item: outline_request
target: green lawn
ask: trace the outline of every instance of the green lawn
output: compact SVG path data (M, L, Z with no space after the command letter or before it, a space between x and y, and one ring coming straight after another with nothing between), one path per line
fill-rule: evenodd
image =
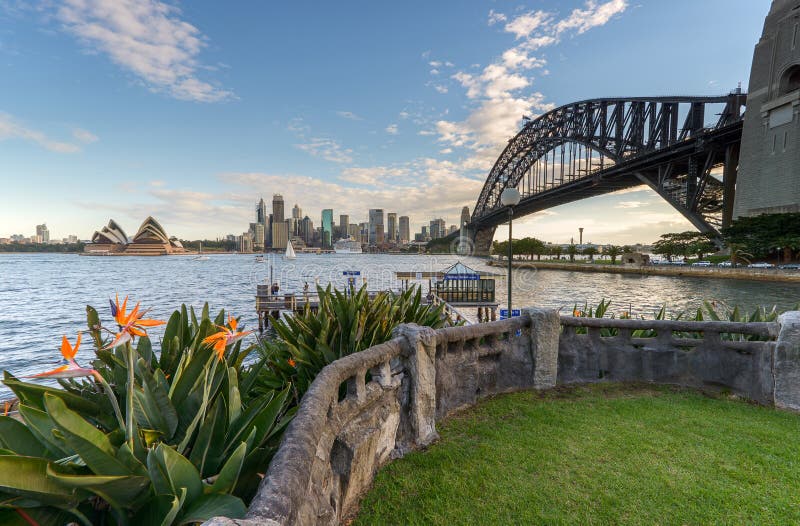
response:
M525 392L496 397L452 418L438 428L442 439L426 451L416 452L381 469L353 524L434 524L452 526L460 524L800 524L800 416L723 397L715 397L676 388L606 384L572 389L560 389L544 394Z

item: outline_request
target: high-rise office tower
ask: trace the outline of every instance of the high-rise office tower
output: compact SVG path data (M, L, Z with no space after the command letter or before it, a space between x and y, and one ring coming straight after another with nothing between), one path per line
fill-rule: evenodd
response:
M267 219L267 215L266 206L262 197L256 205L256 222L266 226Z
M322 234L321 238L322 244L322 248L329 249L332 247L333 225L333 209L323 209L322 212L322 223L321 221Z
M340 214L340 218L339 227L340 235L343 239L349 236L349 215L345 214Z
M285 219L284 210L284 202L283 198L281 194L274 194L272 203L273 211L273 223L283 223Z
M447 234L446 229L445 221L440 218L431 220L429 224L430 228L430 235L431 239L435 239L443 237Z
M410 220L408 216L399 216L399 240L401 244L407 244L411 240L410 235Z
M36 238L38 242L44 243L48 243L50 238L49 235L49 231L45 223L40 225L36 225Z
M397 242L397 213L391 212L387 214L387 237L389 242Z
M369 209L369 244L375 245L384 243L384 209Z
M307 245L311 245L314 240L314 230L313 221L307 216L305 216L302 221L302 225L301 229L302 233L301 236Z
M303 216L302 211L298 204L295 204L292 210L292 218L299 220L302 220Z

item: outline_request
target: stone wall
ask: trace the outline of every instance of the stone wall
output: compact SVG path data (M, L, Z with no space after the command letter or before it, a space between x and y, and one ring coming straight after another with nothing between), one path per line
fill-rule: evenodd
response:
M304 397L297 413L288 429L244 520L219 518L206 522L206 526L305 525L335 525L353 514L378 469L392 459L437 440L436 425L444 417L489 395L523 389L547 389L556 385L605 381L643 381L700 387L719 386L761 403L800 411L800 312L785 313L777 323L751 323L626 320L562 317L552 310L526 309L521 317L492 323L435 330L411 325L400 326L391 341L339 360L325 367Z

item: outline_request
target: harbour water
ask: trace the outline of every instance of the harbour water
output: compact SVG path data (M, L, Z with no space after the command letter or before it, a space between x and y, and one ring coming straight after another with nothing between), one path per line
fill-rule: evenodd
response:
M258 328L253 301L257 284L268 282L272 268L273 281L279 283L282 292L301 292L306 282L313 289L316 283L344 287L347 280L343 271L358 270L370 290L400 287L394 279L394 271L439 271L458 261L457 256L342 254L317 255L299 254L296 260L286 261L279 256L257 263L253 255L234 254L212 255L206 260L196 260L191 257L82 257L70 254L0 254L0 371L7 370L18 376L42 371L60 364L59 345L63 333L73 342L76 332L85 328L85 305L97 307L103 321L112 327L108 300L118 293L151 309L149 316L166 320L182 302L199 309L208 300L213 313L222 307L240 317L247 328ZM559 308L569 313L574 305L597 304L601 299L612 300L612 311L650 315L664 304L673 312L697 309L705 300L752 309L760 305L788 309L800 301L800 285L711 279L586 273L545 270L514 270L515 307L532 305ZM475 269L503 273L503 268L486 266L482 259L462 258L465 263ZM86 365L92 356L91 347L87 341L78 353L78 362ZM502 277L497 284L497 301L505 303L505 281ZM0 399L9 393L0 385ZM160 333L157 329L151 332L157 342Z

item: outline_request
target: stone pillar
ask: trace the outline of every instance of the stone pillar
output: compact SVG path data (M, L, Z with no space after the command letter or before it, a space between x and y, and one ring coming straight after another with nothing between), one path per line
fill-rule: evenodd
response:
M438 439L435 425L436 403L436 335L435 331L429 327L423 327L413 324L405 324L396 328L393 332L393 337L404 336L402 356L405 362L404 368L406 376L403 381L408 381L408 405L402 409L404 414L400 418L408 418L409 436L404 437L412 443L399 446L404 449L424 447Z
M533 362L533 378L532 387L536 389L546 389L555 387L558 373L558 358L560 327L560 319L556 310L550 309L528 308L522 311L531 317L530 340L531 355Z
M776 407L800 411L800 312L793 311L782 314L778 319L780 326L780 331L775 347L773 361L774 387L774 403Z

